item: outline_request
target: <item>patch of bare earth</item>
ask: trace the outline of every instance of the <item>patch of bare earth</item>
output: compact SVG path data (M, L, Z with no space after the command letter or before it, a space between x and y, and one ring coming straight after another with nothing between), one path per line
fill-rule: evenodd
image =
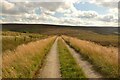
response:
M45 61L44 62L43 66L39 71L37 75L37 78L60 78L61 77L60 70L59 56L57 50L57 43L58 39L56 39L50 51L46 57Z

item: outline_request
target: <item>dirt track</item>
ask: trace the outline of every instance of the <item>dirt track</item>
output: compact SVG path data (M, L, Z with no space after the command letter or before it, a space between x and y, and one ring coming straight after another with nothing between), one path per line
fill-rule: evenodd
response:
M102 76L93 69L91 64L88 62L84 60L83 59L80 54L75 51L75 50L65 43L64 39L63 41L66 45L69 50L73 56L77 63L82 69L85 74L86 77L89 78L102 78Z
M41 69L38 71L37 78L61 78L60 68L59 55L57 49L57 45L58 37L52 46L51 50L50 51L46 57L46 60L45 58L44 63ZM94 70L91 64L87 61L83 60L83 59L80 54L75 51L75 50L65 43L64 39L63 41L67 47L71 54L74 58L76 62L82 69L85 74L86 77L89 78L102 78L102 76Z
M59 67L60 69L59 58L57 50L57 43L58 39L57 38L53 45L50 51L46 57L45 62L43 65L43 66L39 71L38 75L36 76L39 78L60 78L61 77Z

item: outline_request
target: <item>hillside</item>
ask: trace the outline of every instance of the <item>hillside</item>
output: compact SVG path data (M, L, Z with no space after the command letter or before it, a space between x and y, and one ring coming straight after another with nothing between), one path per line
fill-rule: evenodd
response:
M40 24L2 24L3 31L6 30L15 31L19 32L17 31L24 32L32 32L36 33L49 34L77 34L81 31L79 30L86 30L93 31L97 33L104 34L111 34L118 33L118 28L116 27L98 27L92 26L94 27L90 26L64 26L60 25L62 26L58 25L54 25Z

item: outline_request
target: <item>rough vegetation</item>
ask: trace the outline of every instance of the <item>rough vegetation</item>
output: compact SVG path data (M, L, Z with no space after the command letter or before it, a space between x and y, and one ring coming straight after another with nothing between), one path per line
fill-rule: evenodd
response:
M82 70L76 62L71 54L67 48L64 43L63 43L61 38L59 38L58 45L59 56L60 60L61 68L60 67L61 71L62 78L85 78L84 72Z
M93 66L95 70L101 73L106 79L106 77L110 78L114 78L118 77L119 73L118 74L118 69L120 69L118 66L118 50L119 46L118 46L120 43L118 39L119 35L116 29L118 28L98 28L80 27L72 26L74 27L66 26L61 26L45 25L25 24L22 25L18 24L4 24L3 27L2 38L2 48L3 54L1 54L3 59L2 58L3 64L2 69L3 75L2 73L3 78L32 78L39 66L39 68L40 68L43 62L44 57L45 57L54 41L56 37L51 37L54 35L59 35L57 36L63 35L67 35L61 37L75 50L79 53L80 53L84 60L86 61L86 60L90 62ZM58 44L58 48L60 61L61 67L61 74L63 78L85 78L84 73L81 68L77 65L73 57L70 53L70 52L62 41L63 40L59 39Z
M103 46L111 46L118 47L118 34L115 33L118 33L118 28L116 27L94 27L90 26L92 27L74 26L61 26L49 25L35 24L37 25L33 24L5 24L1 26L3 26L3 31L13 31L25 33L38 33L48 35L66 35L79 38L80 39L81 39L94 42Z
M17 47L15 51L9 51L4 53L2 67L3 67L2 72L2 77L5 78L32 78L35 72L38 68L38 64L40 66L42 63L42 61L44 57L48 52L51 46L55 39L55 37L50 37L50 38L39 40L40 41L31 42L25 45L21 45Z
M3 52L7 50L13 50L19 45L28 43L32 41L35 41L41 39L49 37L46 35L37 34L31 33L24 33L9 31L3 31L2 34L2 46L3 44L2 49Z
M114 77L118 77L118 49L113 47L104 47L100 45L96 44L95 43L82 40L79 40L79 39L66 36L63 36L64 40L72 47L81 54L84 58L85 59L87 60L94 65L95 69L104 75L106 76L104 77L109 77L113 78Z

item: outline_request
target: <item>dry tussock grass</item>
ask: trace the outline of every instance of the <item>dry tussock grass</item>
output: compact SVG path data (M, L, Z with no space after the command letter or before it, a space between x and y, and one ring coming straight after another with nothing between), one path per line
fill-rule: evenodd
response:
M20 46L17 47L15 51L8 51L4 53L3 58L3 72L2 76L8 78L13 77L11 78L20 77L27 77L25 78L32 77L33 75L33 73L39 64L40 62L40 64L43 62L41 62L43 58L48 50L48 49L52 43L54 41L55 37L51 37L46 39L45 39L34 42L30 42L29 44L25 45L24 44Z
M75 38L70 37L66 36L63 36L63 37L69 44L83 55L83 57L90 61L96 68L96 70L97 70L104 74L106 78L107 77L118 77L118 48L110 47L104 47L100 45L96 44L93 42L86 41Z
M42 39L50 37L46 35L43 35L35 33L25 33L17 32L7 31L3 31L2 34L2 42L3 46L2 47L2 51L5 52L7 50L12 50L16 49L16 47L22 44L26 44L32 41L36 41Z

